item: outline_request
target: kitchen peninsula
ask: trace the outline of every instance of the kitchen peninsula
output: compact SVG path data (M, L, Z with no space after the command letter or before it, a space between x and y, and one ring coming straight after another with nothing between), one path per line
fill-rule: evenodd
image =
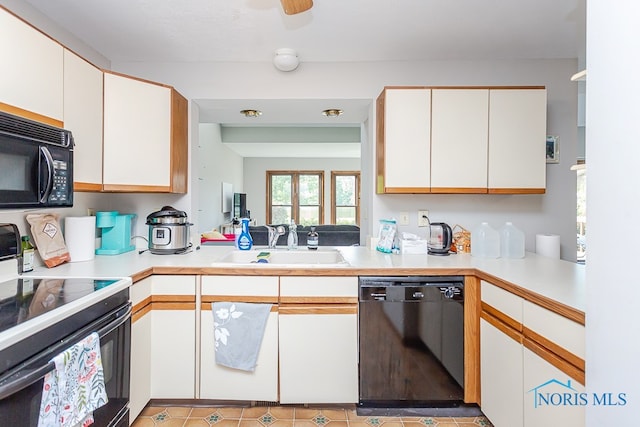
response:
M273 303L276 308L270 315L280 319L280 328L272 329L271 362L277 375L278 357L280 361L280 378L260 378L260 385L276 390L263 399L234 397L227 400L284 400L283 354L287 354L285 333L291 332L283 321L284 316L318 322L333 322L331 339L343 344L332 346L346 352L340 359L345 365L321 367L324 357L305 362L323 372L340 371L340 375L322 379L347 383L325 385L334 390L346 390L347 397L328 399L322 396L307 396L304 403L357 403L357 397L357 333L357 276L380 276L457 275L465 277L464 333L465 349L465 403L476 403L495 425L516 425L526 419L543 420L565 414L571 425L582 425L584 407L554 408L550 415L543 410L531 411L527 391L553 378L571 378L575 388L584 384L584 337L585 285L584 266L528 253L524 259L478 259L467 254L439 256L382 254L365 247L337 247L349 265L318 267L224 265L219 262L233 247L208 246L184 255L157 255L133 252L115 256L100 256L89 262L69 263L53 269L37 268L33 275L104 277L109 276L130 276L133 280L131 296L134 307L132 334L132 382L131 413L134 418L149 400L202 399L211 393L206 365L210 328L211 302L224 300ZM517 382L517 389L502 388L503 383L524 374L525 383ZM507 398L516 403L506 411L502 402ZM513 377L500 374L501 369L514 369ZM290 389L295 397L296 384L286 384ZM246 389L255 390L255 383ZM305 342L311 347L314 341Z

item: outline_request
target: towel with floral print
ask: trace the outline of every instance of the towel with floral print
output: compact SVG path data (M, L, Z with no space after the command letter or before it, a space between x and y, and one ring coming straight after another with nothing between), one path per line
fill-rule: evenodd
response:
M260 348L272 304L220 302L213 302L212 307L214 319L215 360L217 364L232 368L251 372L255 371Z
M73 427L80 426L84 427L93 424L93 411L106 404L108 400L106 392L100 349L99 335L94 332L86 338L58 355L53 359L56 368L45 376L43 388L43 395L40 408L38 427Z

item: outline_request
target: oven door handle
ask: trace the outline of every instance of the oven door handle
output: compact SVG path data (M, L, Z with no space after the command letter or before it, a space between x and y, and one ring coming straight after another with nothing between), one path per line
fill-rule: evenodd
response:
M6 384L0 385L0 401L35 383L44 377L46 373L55 370L55 363L51 361L48 363L38 368L31 370L25 375L14 381L11 381Z
M19 377L14 380L8 380L6 384L0 384L0 401L11 395L18 392L23 389L30 386L44 377L46 373L55 370L55 364L53 359L46 364L34 369L21 371L13 376ZM100 338L104 337L125 323L131 316L132 308L130 304L129 304L125 313L118 318L116 322L111 322L100 329L96 331Z
M119 318L117 322L113 323L114 322L110 323L99 330L97 332L100 338L104 337L119 327L127 321L131 317L132 309L131 303L129 304L125 313Z

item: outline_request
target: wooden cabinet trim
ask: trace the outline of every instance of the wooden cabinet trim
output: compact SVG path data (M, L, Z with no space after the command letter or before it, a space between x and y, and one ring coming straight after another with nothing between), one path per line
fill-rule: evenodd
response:
M482 301L481 305L482 311L495 318L506 325L521 334L523 330L523 326L521 323L505 314L497 309L486 303Z
M294 304L298 303L305 304L354 304L358 303L358 297L338 297L316 296L279 296L279 303L290 304Z
M286 305L279 305L279 314L284 315L299 315L318 314L322 315L345 314L352 314L354 315L358 313L358 306L350 304L322 304L318 305L312 304L296 304Z
M561 371L577 381L584 386L585 384L585 371L575 366L531 339L525 336L524 341L524 346L531 351Z
M64 125L63 121L46 116L17 107L1 102L0 103L0 111L1 111L35 121L46 124L56 127L62 128Z
M196 310L196 302L152 302L151 306L152 310Z
M487 191L488 194L545 194L547 189L543 188L489 188Z
M389 194L427 194L431 193L431 187L384 187L384 193Z
M480 403L481 394L480 361L480 314L481 310L480 303L480 280L474 276L465 276L464 287L465 300L464 309L464 400L467 403Z
M170 294L172 295L152 295L151 297L152 303L178 302L180 303L187 302L195 302L196 300L195 295Z
M436 187L431 187L431 193L438 194L485 194L488 192L487 188L458 188Z
M89 183L79 182L74 182L74 191L83 192L101 192L103 187L102 184Z
M102 191L107 192L131 192L160 193L170 193L170 186L158 186L136 185L105 184L102 187Z
M200 305L201 310L204 311L211 311L212 308L211 303L216 301L209 302L205 302L203 301ZM279 312L279 308L277 304L273 303L270 312L274 312L277 313ZM242 301L229 301L232 302L253 302L251 301L247 301L246 298Z
M530 302L540 306L577 323L585 326L585 314L581 311L563 304L559 302L539 295L531 291L478 270L476 270L476 274L479 278L507 291L521 297Z
M202 295L201 298L202 303L221 302L237 302L260 303L269 303L278 304L278 296L259 296L237 295Z
M528 339L536 343L574 366L582 371L585 371L585 362L583 359L551 341L543 336L524 326L524 330L523 333L526 339Z
M131 318L132 323L134 323L151 311L152 307L150 303L145 304L147 305L142 305L144 302L150 299L148 297L147 299L140 303L142 306L137 309L138 305L138 303L135 307L134 305L134 310L132 315Z
M522 345L524 339L523 335L487 312L482 311L481 318L512 339Z

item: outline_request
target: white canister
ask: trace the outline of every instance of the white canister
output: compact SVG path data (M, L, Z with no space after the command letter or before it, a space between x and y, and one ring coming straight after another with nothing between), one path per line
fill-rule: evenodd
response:
M86 261L94 259L96 246L95 240L96 230L96 216L84 216L82 217L65 217L64 222L64 231L65 243L70 254L71 262L75 262Z

